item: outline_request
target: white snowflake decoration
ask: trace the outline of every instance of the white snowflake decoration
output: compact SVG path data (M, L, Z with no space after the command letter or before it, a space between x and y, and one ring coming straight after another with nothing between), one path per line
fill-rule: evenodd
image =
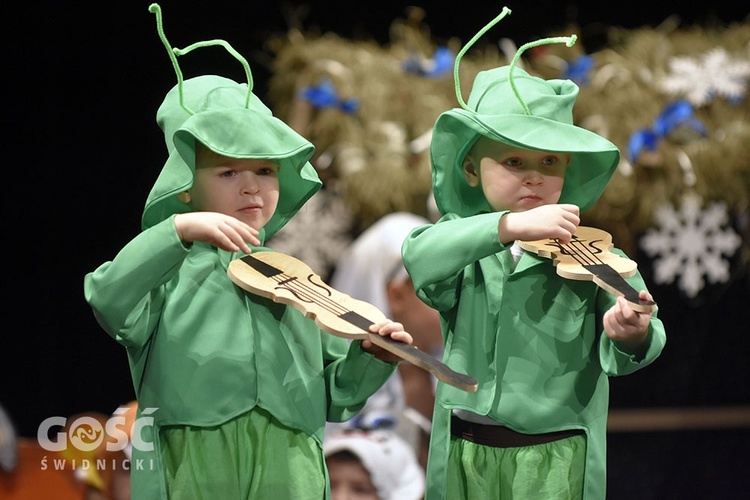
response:
M673 57L669 61L670 74L661 81L661 89L668 94L686 99L694 106L699 107L707 104L717 95L732 101L741 100L747 92L748 82L750 78L750 60L732 59L724 48L716 48L705 53L700 58L684 57Z
M741 243L741 238L731 228L723 229L728 221L727 207L723 202L716 202L701 211L701 198L695 195L686 195L678 213L671 205L664 205L656 210L655 217L660 229L647 231L640 241L640 245L649 256L658 256L654 261L654 281L659 284L671 284L678 278L678 287L693 299L705 286L704 275L712 284L727 282L730 276L729 263L725 257L733 255Z
M352 240L350 232L353 224L353 218L339 197L326 190L321 190L308 200L294 217L265 244L269 247L296 258L308 265L319 276L326 278L344 250Z

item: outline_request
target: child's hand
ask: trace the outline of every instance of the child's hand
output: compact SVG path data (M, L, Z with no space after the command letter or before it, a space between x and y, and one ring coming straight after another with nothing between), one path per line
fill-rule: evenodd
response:
M386 320L382 322L376 323L370 326L370 331L378 334L382 336L390 336L393 340L409 344L413 344L413 339L411 335L405 331L401 323ZM372 343L371 341L364 339L362 342L362 348L382 361L393 363L401 361L400 357Z
M498 229L500 240L506 244L516 240L525 241L534 241L544 239L559 239L562 244L568 243L577 229L580 222L580 210L576 205L568 204L554 204L541 206L522 212L511 212L502 217L499 222Z
M631 308L623 297L618 297L616 304L611 307L605 314L603 318L603 323L606 335L612 340L617 342L625 351L632 354L637 352L638 348L643 344L646 339L649 325L651 317L651 313L640 313ZM639 299L644 300L653 300L653 297L647 292L643 290L639 292Z
M247 242L257 246L261 244L258 238L259 231L231 216L215 212L190 212L176 215L174 221L175 227L181 240L185 242L201 241L231 252L242 251L249 254L251 250Z

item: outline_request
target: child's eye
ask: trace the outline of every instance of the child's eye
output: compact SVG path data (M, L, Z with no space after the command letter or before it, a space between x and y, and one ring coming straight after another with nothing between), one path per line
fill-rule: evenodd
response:
M553 156L547 156L542 159L542 165L547 166L551 166L555 165L558 161L558 158Z
M264 176L269 175L274 175L278 172L278 167L274 164L270 164L272 165L260 167L256 170L256 174Z
M522 162L520 158L514 158L516 157L512 158L508 158L503 162L508 166L512 167L517 168L522 166Z
M545 170L550 173L557 174L565 170L566 166L564 159L558 156L551 156L545 157L542 161L542 165Z
M220 174L221 177L232 177L236 175L237 175L237 171L233 170L225 170L226 171L222 171Z

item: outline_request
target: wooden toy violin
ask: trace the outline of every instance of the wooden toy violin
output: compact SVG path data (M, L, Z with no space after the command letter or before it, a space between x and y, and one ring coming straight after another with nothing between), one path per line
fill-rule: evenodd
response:
M622 296L629 302L634 310L644 313L651 313L656 307L656 303L652 301L640 300L638 291L632 288L624 278L633 276L637 269L637 263L627 258L622 257L611 252L613 247L611 235L605 231L589 227L579 226L571 241L563 245L556 239L549 239L526 242L522 241L518 243L523 249L552 260L558 275L564 278L585 281L593 281L602 288L615 295Z
M230 262L227 273L233 282L246 291L295 308L314 321L323 331L338 336L353 339L366 339L411 363L430 372L443 382L469 392L476 392L478 385L476 379L456 372L432 356L412 346L369 331L370 325L386 319L385 315L373 305L353 298L328 286L307 265L295 258L281 253L269 251L259 251Z

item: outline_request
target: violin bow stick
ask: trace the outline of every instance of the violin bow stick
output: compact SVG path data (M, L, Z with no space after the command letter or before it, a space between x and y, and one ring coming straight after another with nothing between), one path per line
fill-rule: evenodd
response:
M277 252L259 251L230 262L227 271L229 278L238 286L246 291L295 308L314 321L326 333L353 339L368 339L374 344L431 373L440 381L469 392L476 392L478 385L476 379L454 371L439 360L415 347L369 331L371 325L386 318L374 305L353 298L328 286L304 263L290 256Z

